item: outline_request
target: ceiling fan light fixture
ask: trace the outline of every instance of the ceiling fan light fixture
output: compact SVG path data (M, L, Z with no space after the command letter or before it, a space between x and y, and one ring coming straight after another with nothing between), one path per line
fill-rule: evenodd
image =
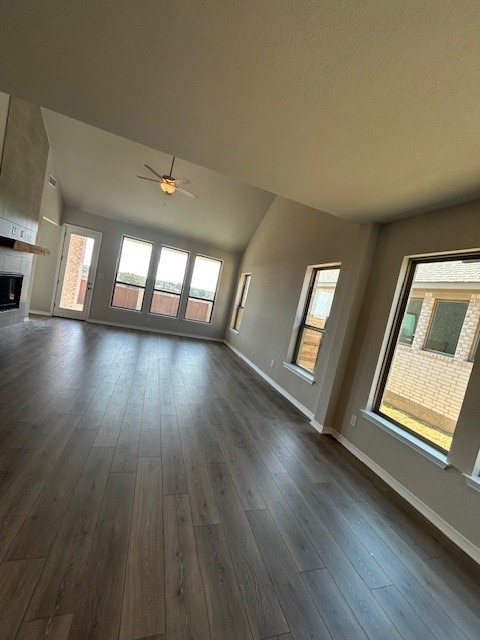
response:
M166 180L162 180L160 183L160 187L163 192L168 195L170 195L174 193L176 189L176 188L175 184L171 183L172 182Z

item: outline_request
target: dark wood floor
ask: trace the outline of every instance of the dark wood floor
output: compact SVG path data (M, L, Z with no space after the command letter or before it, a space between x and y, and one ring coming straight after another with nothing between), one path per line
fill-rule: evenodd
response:
M272 390L223 345L103 327L67 320L38 319L0 333L0 640L184 640L293 640L341 639L346 640L478 640L480 636L480 587L474 567L372 474L332 439L314 432L303 417Z

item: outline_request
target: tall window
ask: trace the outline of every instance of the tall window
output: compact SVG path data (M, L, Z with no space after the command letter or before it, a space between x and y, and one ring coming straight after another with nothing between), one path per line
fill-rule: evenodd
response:
M399 335L399 342L410 346L413 342L422 306L423 300L413 298L409 300L407 309L404 316Z
M425 344L425 349L450 355L454 355L457 347L468 306L468 302L450 301L436 300L431 322Z
M222 261L201 256L196 256L195 261L185 315L185 319L207 323L211 322L213 308L218 284Z
M119 262L116 275L112 299L112 306L120 308L141 311L143 303L145 288L153 246L152 243L124 236L123 238Z
M188 260L188 253L183 251L162 246L154 286L154 290L150 309L151 313L173 317L178 317L179 305L185 277L185 273Z
M239 331L242 320L251 279L251 274L243 274L241 278L240 285L240 290L237 304L234 311L234 315L232 324L232 328L237 331Z
M335 290L340 272L338 267L332 268L314 268L310 283L306 303L294 353L293 363L310 372L314 371L321 343L323 338L333 302Z
M437 257L433 259L416 259L411 261L395 321L377 392L373 410L397 425L445 453L449 451L472 369L471 356L474 350L480 313L480 271L480 256L466 255L456 257ZM412 345L411 349L401 348L402 343Z

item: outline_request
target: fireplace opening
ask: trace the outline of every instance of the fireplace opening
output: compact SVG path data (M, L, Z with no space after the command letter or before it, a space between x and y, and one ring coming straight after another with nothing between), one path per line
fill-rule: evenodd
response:
M23 274L0 272L0 311L3 311L11 309L18 309L20 304L20 300L23 278Z

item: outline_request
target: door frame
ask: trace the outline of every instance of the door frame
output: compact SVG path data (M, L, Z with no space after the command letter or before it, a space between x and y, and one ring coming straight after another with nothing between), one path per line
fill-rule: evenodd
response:
M64 223L63 229L57 269L55 290L53 300L52 315L58 317L63 317L71 319L88 320L90 315L90 308L94 290L99 256L103 234L98 231L75 225ZM62 310L59 306L61 294L61 284L63 287L63 278L65 271L63 260L66 248L67 235L72 233L89 237L93 237L95 242L90 269L83 312L79 312L72 310Z

